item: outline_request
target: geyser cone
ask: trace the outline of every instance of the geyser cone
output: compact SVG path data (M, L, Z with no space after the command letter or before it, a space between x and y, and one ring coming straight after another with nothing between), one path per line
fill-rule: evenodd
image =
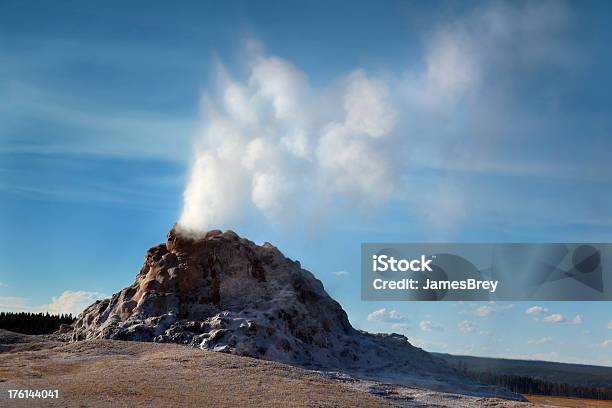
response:
M287 258L274 246L268 243L257 245L231 231L211 231L201 236L183 233L176 226L168 233L167 241L148 250L144 263L133 284L110 297L92 304L76 320L72 337L73 341L100 338L141 341L172 342L239 355L268 359L305 367L327 370L339 370L366 377L388 378L395 382L415 384L425 383L428 388L469 390L468 383L475 386L471 381L463 379L442 360L410 344L405 336L394 334L370 334L354 329L341 306L327 294L321 282L297 262Z

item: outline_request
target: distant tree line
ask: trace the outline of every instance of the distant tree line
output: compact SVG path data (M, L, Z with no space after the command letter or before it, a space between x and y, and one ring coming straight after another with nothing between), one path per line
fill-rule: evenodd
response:
M30 313L22 312L18 313L6 312L0 312L0 329L3 329L19 333L35 335L42 334L50 334L58 330L61 324L72 324L75 319L71 314L66 314L54 315L47 313Z
M466 363L460 361L455 367L464 374L481 383L500 386L521 394L526 394L583 398L602 400L612 400L612 388L599 387L577 386L569 384L543 380L525 376L498 374L490 372L473 371L469 370Z

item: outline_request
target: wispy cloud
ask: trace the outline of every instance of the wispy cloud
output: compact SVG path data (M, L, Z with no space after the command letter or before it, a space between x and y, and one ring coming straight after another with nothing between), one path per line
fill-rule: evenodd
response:
M419 328L423 331L427 332L438 331L444 331L444 327L440 325L432 323L430 320L424 320L419 323Z
M187 161L193 126L192 122L186 118L166 117L162 112L131 112L127 109L115 110L106 106L95 106L89 101L48 89L41 89L34 85L17 81L12 81L7 84L0 83L4 97L11 101L10 105L0 106L0 130L4 135L0 148L0 152L52 154L86 154L98 156L137 157L159 158L183 162ZM42 133L35 139L28 140L18 136L18 129L12 127L14 123L23 123L34 119L47 123L47 132ZM63 135L58 137L50 129L55 129Z
M546 323L562 323L566 321L567 319L561 314L552 314L543 318L542 321Z
M82 312L85 308L97 300L107 298L107 295L99 292L83 291L65 291L57 297L53 297L51 303L45 307L49 313L58 314L64 314L69 313L75 315L75 316Z
M386 308L382 308L375 311L369 314L367 318L370 321L375 321L387 323L399 323L407 321L408 319L395 310L387 310Z
M578 314L571 319L571 324L576 324L576 325L584 323L583 322L583 315L579 314Z
M129 160L96 156L70 155L52 155L0 153L0 160L5 164L1 169L3 176L0 182L0 191L29 200L90 203L144 209L157 209L176 204L177 195L184 182L183 175L184 168L178 164L155 160Z
M581 314L576 314L573 318L569 319L562 314L558 313L549 313L549 309L539 306L534 306L529 308L525 312L526 314L535 316L533 319L536 321L541 321L545 323L555 324L562 323L567 323L577 325L583 324L584 316Z
M534 314L540 314L545 313L549 310L545 308L540 306L534 306L529 308L524 312L527 314L533 315Z
M600 347L604 348L608 348L607 347L612 345L612 339L607 339L609 340L606 340L601 343L600 342Z
M513 358L530 360L551 361L559 361L560 354L556 351L551 351L549 352L541 353L523 354L519 354L514 356Z
M39 309L31 306L28 299L23 297L9 296L0 296L0 309L7 311L15 312L24 311L39 311Z
M552 337L548 336L547 336L545 337L544 337L536 339L529 339L527 343L531 345L536 345L547 344L552 342Z
M336 271L336 272L331 273L337 277L345 277L349 275L349 272L345 271Z
M475 310L475 314L482 317L483 316L487 316L495 312L495 308L494 308L491 306L482 306Z
M546 308L538 306L534 306L527 309L525 313L529 315L535 315L534 320L536 321L540 321L551 324L566 323L571 324L578 325L582 324L584 320L584 316L581 314L576 314L571 320L562 314L558 313L549 313L549 310Z
M476 328L477 327L475 323L471 321L465 320L458 323L458 327L461 332L465 333L469 333L473 332Z
M399 330L404 330L411 329L414 327L409 323L393 323L391 326L392 329Z
M472 311L473 314L480 317L484 317L500 311L513 309L516 306L513 304L500 304L492 303L487 305L481 306Z

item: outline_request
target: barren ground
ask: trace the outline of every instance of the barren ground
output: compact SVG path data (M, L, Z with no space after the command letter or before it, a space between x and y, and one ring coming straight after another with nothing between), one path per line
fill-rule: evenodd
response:
M340 377L306 370L278 363L200 350L180 345L99 340L66 344L39 336L25 336L0 330L0 406L66 406L75 407L124 406L148 406L267 407L271 406L294 407L384 407L397 406L420 407L424 406L461 407L522 407L530 404L487 398L470 397ZM61 397L56 400L8 400L8 389L58 389Z
M526 395L527 399L538 406L549 406L569 408L612 408L612 401L608 401L587 399L583 399L564 397L558 397L535 395Z
M329 380L318 374L275 363L199 350L178 345L111 341L88 341L34 351L11 352L0 355L0 406L14 406L16 401L7 399L9 389L60 389L60 400L23 401L24 406L201 406L216 407L252 406L391 406L382 399Z

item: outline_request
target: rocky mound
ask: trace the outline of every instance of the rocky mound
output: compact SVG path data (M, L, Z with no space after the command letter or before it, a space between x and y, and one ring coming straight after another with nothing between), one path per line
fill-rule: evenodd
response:
M180 233L175 226L168 234L167 242L149 249L143 266L132 285L107 299L96 302L79 315L73 326L72 340L111 339L188 344L200 348L277 361L309 368L345 372L455 391L458 387L476 394L517 397L510 393L479 386L463 379L441 359L411 345L404 335L376 335L354 330L341 306L326 293L321 282L297 262L287 258L273 245L266 243L260 246L229 231L210 231L204 237L196 238Z

